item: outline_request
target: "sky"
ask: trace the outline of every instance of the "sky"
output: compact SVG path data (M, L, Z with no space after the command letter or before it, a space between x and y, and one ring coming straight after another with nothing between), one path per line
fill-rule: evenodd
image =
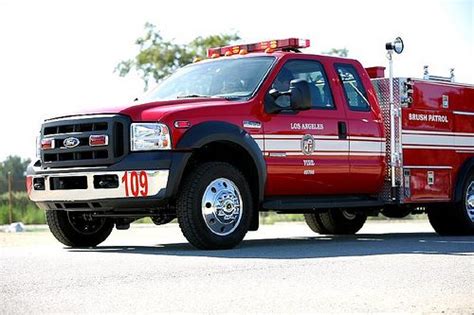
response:
M384 44L399 35L404 39L405 51L394 58L394 76L422 77L424 65L429 65L431 74L449 76L449 68L455 68L456 81L474 84L474 25L473 20L474 0L439 1L435 0L385 1L351 0L249 1L212 1L208 0L192 1L176 0L172 1L118 0L112 1L78 0L60 1L44 0L40 1L0 0L0 161L10 154L34 159L36 138L42 121L47 118L80 111L125 104L143 93L144 84L136 74L123 78L114 73L115 66L122 60L132 58L138 53L134 41L143 34L143 27L146 22L155 23L164 37L183 45L196 37L219 33L238 32L242 43L291 37L311 39L311 48L304 50L310 53L319 53L335 48L348 48L350 58L357 59L365 66L387 65Z

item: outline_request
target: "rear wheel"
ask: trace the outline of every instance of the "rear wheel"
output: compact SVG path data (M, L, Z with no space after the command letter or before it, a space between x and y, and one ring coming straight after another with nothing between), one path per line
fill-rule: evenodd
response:
M305 220L309 227L315 232L321 234L354 234L362 228L367 218L366 214L349 210L331 209L326 212L318 213L305 214Z
M184 235L191 244L200 249L225 249L234 247L241 242L248 230L252 213L252 198L248 183L242 173L231 164L220 162L208 162L197 167L186 179L177 200L177 216L179 225Z
M441 235L474 235L474 173L471 173L463 187L463 197L462 202L458 203L444 205L440 205L429 207L427 211L430 223L436 232Z
M310 214L304 214L304 217L307 224L313 232L320 234L329 234L330 232L322 223L320 218L319 213L312 213Z
M81 212L73 212L57 210L46 210L46 220L50 230L56 239L67 246L74 247L90 247L95 246L103 242L110 234L114 225L113 221L107 218L92 218L87 213Z

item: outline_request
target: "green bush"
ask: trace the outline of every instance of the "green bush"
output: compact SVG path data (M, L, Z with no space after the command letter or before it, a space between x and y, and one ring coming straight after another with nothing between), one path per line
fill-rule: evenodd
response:
M22 222L26 224L44 224L45 222L44 211L38 208L34 203L29 200L27 193L23 192L14 192L13 195L13 199L12 216L13 222ZM9 224L9 198L8 194L2 194L0 197L0 224Z

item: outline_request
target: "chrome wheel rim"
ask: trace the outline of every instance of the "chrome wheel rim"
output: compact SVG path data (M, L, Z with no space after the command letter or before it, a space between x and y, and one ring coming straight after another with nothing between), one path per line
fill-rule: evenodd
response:
M342 210L342 213L345 219L346 218L348 220L354 220L356 218L356 214L353 212L348 211L346 210Z
M225 236L234 232L239 225L242 217L242 208L243 204L240 192L238 188L234 182L225 178L218 178L210 183L205 190L202 200L202 213L204 221L206 225L212 233L221 236Z
M468 186L466 193L466 198L465 205L467 214L471 221L474 222L474 181L472 181Z

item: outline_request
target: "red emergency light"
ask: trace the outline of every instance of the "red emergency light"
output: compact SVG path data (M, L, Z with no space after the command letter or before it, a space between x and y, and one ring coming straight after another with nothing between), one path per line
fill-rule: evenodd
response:
M98 146L107 146L108 144L108 136L106 135L91 135L89 138L89 146L95 147Z
M310 45L310 40L307 39L289 38L288 39L272 40L249 44L244 44L213 48L208 49L208 58L214 58L222 56L227 56L239 54L244 54L254 52L272 52L277 50L281 51L290 50L297 50L301 48L308 48Z
M53 138L48 138L46 139L42 139L41 142L41 149L44 150L50 150L55 148L55 142Z

